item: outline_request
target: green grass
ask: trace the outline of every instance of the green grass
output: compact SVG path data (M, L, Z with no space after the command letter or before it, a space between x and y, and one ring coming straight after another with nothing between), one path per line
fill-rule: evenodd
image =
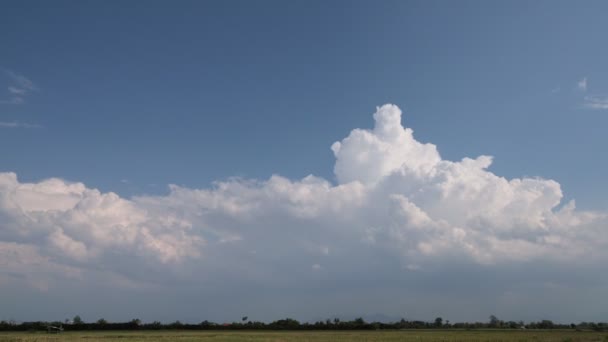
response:
M467 341L475 341L479 342L492 341L518 342L523 341L570 342L595 341L608 342L608 333L587 331L579 332L569 330L537 331L527 331L475 330L471 331L427 330L407 330L405 331L292 331L288 332L264 331L147 331L141 332L127 331L105 332L65 332L57 335L42 333L26 333L20 332L0 333L0 342L20 342L73 341L89 342L106 341L126 342L153 341L165 342L172 341L187 342L191 341L212 342L281 342L296 341L300 342L315 341L328 342L339 341L365 341L369 342L384 341L418 341L425 342L444 341L448 342Z

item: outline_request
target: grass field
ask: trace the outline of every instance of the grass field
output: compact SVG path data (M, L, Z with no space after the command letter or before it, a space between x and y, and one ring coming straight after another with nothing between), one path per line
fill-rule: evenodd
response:
M367 341L371 342L382 341L420 341L424 342L441 341L511 341L515 342L524 341L553 341L558 342L595 341L608 342L608 332L578 332L569 330L537 331L493 331L489 330L459 331L408 330L404 331L292 331L288 332L230 331L157 331L135 332L131 331L103 332L66 332L56 335L51 335L44 333L26 333L20 332L0 333L0 342L8 342L81 341L85 342L110 341L138 342L143 341L177 341L184 342L193 341L216 342L239 342L243 341L260 342L271 341L275 342L286 341L320 341L324 342L337 341Z

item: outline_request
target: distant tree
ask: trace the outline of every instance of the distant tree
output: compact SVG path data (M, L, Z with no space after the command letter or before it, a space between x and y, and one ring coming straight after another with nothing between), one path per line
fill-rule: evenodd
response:
M437 317L435 320L435 323L434 323L436 327L442 327L443 323L443 319L441 317Z
M213 323L207 320L204 320L204 321L200 323L201 327L206 328L210 328L216 325L214 324L216 323Z
M544 329L553 329L554 327L554 323L550 320L542 320L538 325L539 328Z
M80 316L78 315L76 315L73 319L73 324L78 325L82 324L84 323Z
M138 328L141 324L141 320L137 318L133 319L127 324L132 328Z
M106 325L108 323L104 318L100 318L97 322L98 325Z
M279 320L271 323L270 326L282 329L295 329L299 328L300 324L297 320L289 318Z
M489 323L490 327L497 327L499 326L500 320L494 315L490 315L489 319Z

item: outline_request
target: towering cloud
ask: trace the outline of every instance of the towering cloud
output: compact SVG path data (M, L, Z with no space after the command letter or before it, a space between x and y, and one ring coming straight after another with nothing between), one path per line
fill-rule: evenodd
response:
M334 169L338 185L311 175L297 181L275 175L266 180L231 179L217 183L210 189L191 189L172 185L167 196L142 196L126 199L112 193L102 193L83 184L51 179L33 183L20 183L14 173L0 173L0 266L0 287L24 282L38 289L49 289L49 284L67 279L83 281L102 271L132 283L163 284L163 278L181 277L183 281L204 284L202 291L213 286L209 279L232 279L269 287L324 274L338 282L348 283L348 270L365 269L367 277L377 277L383 272L423 272L456 262L474 267L501 267L505 265L525 265L538 262L555 265L598 265L608 260L608 234L603 229L607 221L604 213L582 212L575 209L574 202L563 203L560 185L556 181L536 178L506 179L489 172L493 157L483 156L455 161L443 160L434 144L417 142L411 129L402 127L402 113L397 106L388 104L376 109L373 130L355 129L347 137L331 146L336 159ZM153 273L132 271L153 266ZM54 272L38 272L41 267Z

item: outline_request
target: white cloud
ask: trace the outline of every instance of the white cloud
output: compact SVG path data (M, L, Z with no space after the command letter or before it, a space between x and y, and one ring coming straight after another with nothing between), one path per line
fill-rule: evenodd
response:
M583 91L587 91L587 77L584 77L584 78L579 81L578 80L577 87L578 89Z
M20 183L14 173L0 173L0 241L11 246L19 246L61 268L78 270L85 278L90 270L99 268L139 282L162 282L163 275L208 284L214 279L231 279L218 287L223 288L233 281L270 287L299 286L307 281L298 269L324 270L323 274L350 285L352 274L387 278L392 273L425 274L444 265L460 263L476 268L545 263L558 265L603 264L608 260L608 235L602 229L607 221L604 213L578 211L572 201L560 207L563 195L558 182L537 178L506 179L489 171L493 157L487 156L451 161L442 158L434 144L417 142L411 129L402 127L399 107L385 104L376 110L373 129L356 129L331 147L336 158L335 171L338 184L311 175L299 180L290 180L275 174L266 180L230 179L216 183L210 189L193 189L172 185L167 195L123 198L113 193L102 193L85 185L54 178L34 183ZM137 273L132 270L153 266L154 273ZM33 272L26 264L13 272Z
M608 97L596 96L586 96L584 99L584 107L591 109L608 109Z
M487 170L493 157L485 156L453 162L442 159L434 145L421 143L414 139L412 129L401 127L401 111L395 105L384 105L373 115L377 125L371 130L355 129L346 138L332 146L336 159L335 172L340 184L334 185L321 178L309 176L295 182L276 175L265 181L234 179L216 183L214 189L194 189L172 186L168 196L146 196L124 199L113 193L101 193L80 183L69 183L59 179L51 179L36 183L20 183L13 173L2 174L3 211L11 218L11 236L46 235L48 243L72 259L101 258L108 249L123 248L141 257L152 257L163 263L204 256L205 241L256 243L257 236L279 234L302 221L314 222L314 238L301 238L300 244L316 254L327 255L333 250L332 241L324 241L319 237L341 235L354 241L370 240L392 246L405 258L419 259L455 253L480 263L488 263L546 257L561 257L563 245L554 249L557 240L574 226L588 223L596 219L596 215L574 211L573 204L557 211L562 198L561 186L555 181L535 178L505 179ZM301 232L291 231L295 239Z
M25 102L25 98L30 92L38 90L38 87L30 80L24 76L17 73L8 69L1 69L5 75L8 79L9 84L6 89L8 94L8 98L0 100L0 103L7 104L21 104Z
M185 227L174 222L165 222L168 217L155 217L129 200L123 199L113 193L101 193L97 190L87 188L81 183L69 183L59 179L50 179L37 183L19 183L14 173L2 173L0 177L0 214L4 214L9 221L0 231L3 239L27 241L31 239L39 242L41 237L45 237L47 243L44 247L38 243L39 247L48 248L49 255L70 259L76 262L82 262L88 259L99 261L109 252L127 253L137 257L148 257L164 263L179 261L183 257L198 256L198 246L204 241L196 236L187 236L181 230Z
M425 173L430 170L441 160L434 144L421 144L414 139L412 129L401 127L401 112L395 105L386 105L379 108L374 115L376 125L372 131L357 129L353 130L348 137L341 142L335 142L331 147L336 157L334 171L340 183L346 183L354 181L359 181L364 184L374 184L384 179L400 168L407 162L411 171L415 173Z
M13 121L11 122L0 122L0 128L42 128L42 126L35 124L25 123Z
M51 282L57 279L77 279L81 277L81 271L76 268L54 262L50 257L41 254L38 247L28 244L21 244L13 242L6 242L0 241L0 281L0 288L4 284L15 282L20 285L30 286L41 291L47 291Z
M608 96L590 95L586 95L583 100L583 107L589 109L603 110L608 109ZM577 88L581 91L586 92L588 87L587 80L587 76L577 83Z
M4 99L0 100L0 104L13 104L18 105L16 104L21 104L25 103L23 97L17 96L13 96L8 99Z
M8 89L10 93L18 95L23 95L28 91L25 89L23 89L12 86L9 86Z

